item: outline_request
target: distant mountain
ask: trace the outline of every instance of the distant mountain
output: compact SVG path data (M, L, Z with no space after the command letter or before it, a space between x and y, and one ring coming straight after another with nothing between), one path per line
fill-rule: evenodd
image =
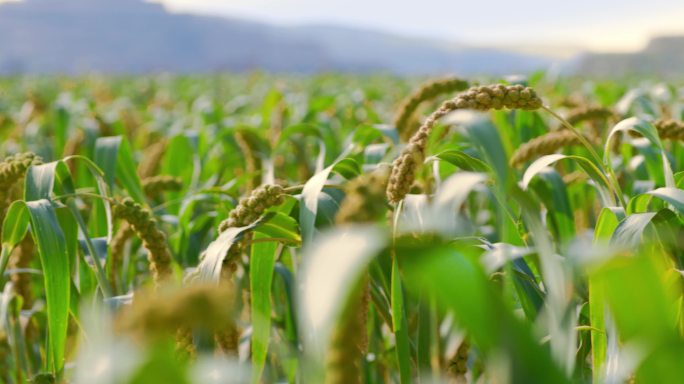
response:
M195 72L260 69L283 72L346 71L386 71L400 74L475 73L504 74L530 71L548 66L552 60L546 57L511 52L499 49L470 47L438 40L409 38L375 31L326 26L280 27L238 19L168 13L161 5L135 0L27 0L19 3L4 3L0 5L0 73L79 73L91 71L113 73L141 73L154 71Z
M666 36L652 39L644 49L638 52L632 53L598 54L587 54L578 61L577 73L605 76L631 74L649 74L657 76L671 76L684 74L684 36Z

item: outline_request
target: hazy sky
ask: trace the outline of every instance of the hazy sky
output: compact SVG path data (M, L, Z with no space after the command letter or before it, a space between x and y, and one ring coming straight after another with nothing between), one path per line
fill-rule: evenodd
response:
M466 43L494 45L560 45L614 51L639 49L653 34L684 33L684 0L470 0L464 1L430 0L184 0L156 0L164 3L172 10L241 16L283 24L324 23L375 28L409 35L438 36Z

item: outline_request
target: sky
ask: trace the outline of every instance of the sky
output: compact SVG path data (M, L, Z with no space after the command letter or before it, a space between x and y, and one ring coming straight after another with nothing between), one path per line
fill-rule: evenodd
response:
M330 24L377 29L410 36L437 37L467 44L517 48L532 50L536 47L546 49L556 47L560 50L586 49L596 51L629 51L641 49L652 35L684 33L684 0L457 0L269 0L151 0L163 3L172 11L238 16L285 25L314 24Z

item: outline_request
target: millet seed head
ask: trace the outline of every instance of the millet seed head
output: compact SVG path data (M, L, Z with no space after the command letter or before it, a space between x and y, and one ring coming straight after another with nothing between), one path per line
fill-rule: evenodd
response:
M575 133L569 130L564 129L562 130L550 132L535 138L521 145L514 153L510 160L510 165L514 167L519 166L532 159L551 154L563 148L571 146L580 145L581 141Z
M240 199L238 205L229 213L229 217L219 225L219 232L223 232L227 229L233 227L239 227L246 226L252 223L262 216L267 209L282 204L285 198L285 191L281 186L275 185L264 185L253 190L250 196Z
M409 128L408 126L414 113L422 103L433 99L441 95L464 90L469 86L468 82L458 78L448 78L444 79L440 79L423 84L419 89L403 101L394 120L394 125L397 131L403 136Z
M172 256L168 248L166 241L166 236L158 227L157 220L153 218L151 212L130 198L126 198L118 203L113 205L113 212L115 216L128 222L136 234L142 241L144 246L148 251L148 258L153 278L156 284L160 283L165 279L172 276Z
M469 109L481 111L486 111L494 109L512 109L535 110L541 108L543 104L541 99L537 96L535 91L531 88L520 85L510 85L497 84L493 85L472 87L454 98L445 102L425 120L423 124L410 140L408 145L394 162L386 193L390 202L396 203L404 198L409 191L415 179L415 173L425 157L425 150L428 138L437 121L451 112L460 109Z

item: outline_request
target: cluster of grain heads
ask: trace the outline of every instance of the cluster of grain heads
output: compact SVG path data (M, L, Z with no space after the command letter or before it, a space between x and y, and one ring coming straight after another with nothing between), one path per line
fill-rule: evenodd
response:
M362 362L367 350L368 343L367 332L367 323L370 298L370 288L368 276L364 276L357 287L350 296L337 323L333 329L326 358L325 382L329 384L356 383L362 382ZM389 176L389 167L381 166L372 172L360 176L349 182L345 188L345 196L336 215L336 222L341 225L355 223L371 223L383 216L387 210L385 200L385 191Z
M178 177L167 175L159 175L157 176L152 176L142 179L142 183L143 189L146 195L151 198L155 198L165 192L171 192L180 191L183 187L183 181Z
M231 289L210 284L204 285L194 284L178 289L172 289L166 286L161 287L153 292L137 292L131 306L123 310L118 317L115 325L119 332L131 334L145 340L153 340L157 338L171 338L181 329L201 329L211 331L220 330L234 322L234 311L235 295Z
M520 166L530 160L546 155L552 154L563 148L582 144L579 138L575 132L564 129L560 129L562 130L550 132L535 138L521 145L513 154L510 160L510 165L514 167Z
M166 279L171 277L173 272L172 267L172 256L168 248L166 240L166 236L158 227L157 221L149 210L144 208L130 198L126 198L121 201L113 205L113 211L115 216L129 223L137 236L142 240L144 246L148 251L148 259L151 271L154 281L157 285Z
M424 84L406 99L402 103L394 120L394 126L402 138L408 138L412 133L411 126L412 118L415 112L421 104L427 101L432 100L442 95L449 93L462 91L468 88L469 85L467 81L457 78L446 78L432 81Z
M423 162L428 138L433 128L442 117L456 110L463 109L482 111L505 108L511 109L535 110L542 107L542 102L533 89L519 85L513 85L509 86L498 84L494 85L474 87L445 102L425 120L419 129L411 138L408 144L394 162L387 190L387 198L394 203L398 202L404 198L409 191L415 179L415 171Z

